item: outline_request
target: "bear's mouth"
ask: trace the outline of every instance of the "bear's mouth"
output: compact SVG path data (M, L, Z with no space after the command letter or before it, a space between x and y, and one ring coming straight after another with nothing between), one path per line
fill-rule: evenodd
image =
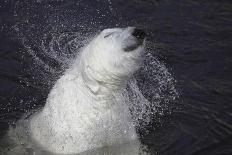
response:
M142 45L142 42L137 42L137 43L130 45L124 48L125 53L126 52L129 52L134 50L138 48L138 47Z
M146 34L145 33L143 30L136 28L135 27L131 34L133 37L133 42L132 42L127 46L124 48L124 52L125 51L127 52L132 51L136 49L143 44Z

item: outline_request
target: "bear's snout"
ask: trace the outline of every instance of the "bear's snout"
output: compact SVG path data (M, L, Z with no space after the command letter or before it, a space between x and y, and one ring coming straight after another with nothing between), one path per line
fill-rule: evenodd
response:
M138 39L143 40L145 38L146 34L142 29L135 28L132 33L132 35Z
M124 42L125 42L124 45L125 45L124 47L124 51L126 52L133 51L143 44L144 40L146 36L146 33L141 29L135 27L131 27L133 28L129 29L130 33L130 37L126 38Z

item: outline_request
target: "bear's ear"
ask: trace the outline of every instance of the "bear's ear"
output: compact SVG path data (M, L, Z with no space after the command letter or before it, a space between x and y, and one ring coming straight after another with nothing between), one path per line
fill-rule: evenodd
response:
M96 94L99 90L100 86L99 88L99 84L96 80L92 79L89 75L88 77L88 72L91 72L91 68L90 70L89 66L87 66L86 69L87 70L82 72L82 76L84 83L87 87L88 88L89 88L92 93Z

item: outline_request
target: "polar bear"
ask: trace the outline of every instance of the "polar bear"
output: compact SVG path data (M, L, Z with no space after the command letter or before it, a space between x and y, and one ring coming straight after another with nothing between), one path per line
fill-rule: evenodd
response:
M120 92L126 85L129 79L134 72L139 69L140 64L142 60L142 56L144 52L145 32L140 29L133 27L121 28L105 29L93 38L88 45L84 47L80 55L73 64L55 84L49 94L44 107L41 111L31 116L29 120L30 132L33 141L39 145L42 149L52 153L65 154L81 153L86 151L109 146L127 145L129 143L137 143L138 137L135 130L128 106ZM128 154L136 154L135 147L131 147Z

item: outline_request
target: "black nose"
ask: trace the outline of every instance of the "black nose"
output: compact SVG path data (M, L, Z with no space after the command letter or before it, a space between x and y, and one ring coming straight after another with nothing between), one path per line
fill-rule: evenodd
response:
M144 39L146 35L144 31L140 29L136 28L135 28L132 33L132 35L138 39L144 40L142 39Z

